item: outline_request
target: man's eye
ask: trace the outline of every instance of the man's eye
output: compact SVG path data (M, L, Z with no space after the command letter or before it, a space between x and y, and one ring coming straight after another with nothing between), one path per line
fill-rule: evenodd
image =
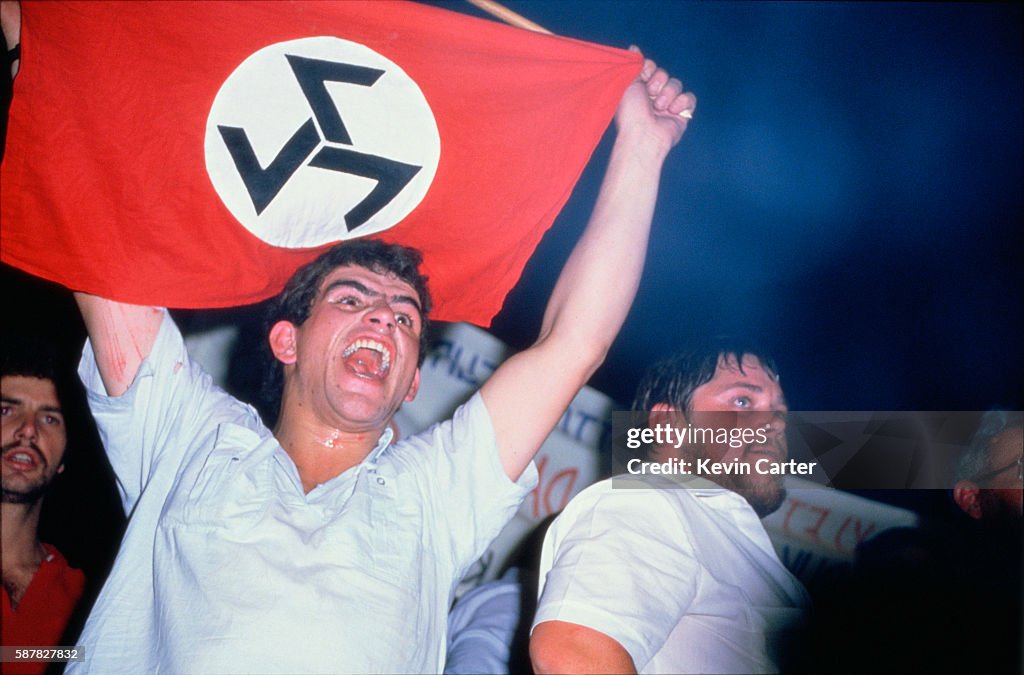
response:
M10 414L11 410L11 406L5 404L0 407L0 415L4 416L8 416Z
M53 415L44 415L43 420L44 424L51 425L57 425L61 424L62 420L61 418Z
M749 397L741 396L734 399L734 406L742 408L747 408L751 406L751 401Z
M401 325L409 327L412 327L414 324L412 317L406 314L396 314L396 321Z
M335 304L357 307L361 305L361 301L357 296L346 295L348 296L343 296L335 300Z

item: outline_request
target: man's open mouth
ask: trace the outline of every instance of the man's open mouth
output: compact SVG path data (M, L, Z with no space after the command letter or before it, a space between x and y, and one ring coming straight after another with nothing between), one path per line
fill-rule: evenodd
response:
M354 373L365 378L384 378L389 371L391 360L390 350L383 344L373 339L363 338L356 341L349 345L342 354L343 363Z
M29 470L34 468L41 463L39 455L32 450L21 447L17 447L4 453L3 460L10 465L23 470Z

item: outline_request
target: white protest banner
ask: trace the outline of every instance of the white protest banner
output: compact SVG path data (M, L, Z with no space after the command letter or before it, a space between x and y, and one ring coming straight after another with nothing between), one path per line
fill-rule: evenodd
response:
M822 487L812 482L790 476L786 478L787 496L781 507L762 521L783 563L797 576L806 583L816 575L834 565L852 562L856 546L885 530L897 527L915 527L919 520L912 511L884 504L839 490Z

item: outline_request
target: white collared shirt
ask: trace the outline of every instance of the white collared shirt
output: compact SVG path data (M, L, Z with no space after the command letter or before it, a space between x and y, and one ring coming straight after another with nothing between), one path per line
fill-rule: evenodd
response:
M507 479L499 460L489 416L478 393L447 421L415 437L392 444L389 429L365 461L305 494L295 465L252 409L219 390L187 356L177 327L166 316L152 351L129 390L122 397L107 398L88 343L80 371L130 519L121 550L80 640L88 655L68 672L440 672L444 662L446 615L455 584L512 515L537 479L532 464L516 484Z
M630 655L639 673L745 673L777 671L772 655L778 634L794 622L808 601L804 587L780 562L758 517L742 496L722 488L686 488L653 479L647 487L625 488L618 481L638 481L619 477L597 483L576 496L547 531L541 560L538 609L533 625L556 620L585 626L615 639Z

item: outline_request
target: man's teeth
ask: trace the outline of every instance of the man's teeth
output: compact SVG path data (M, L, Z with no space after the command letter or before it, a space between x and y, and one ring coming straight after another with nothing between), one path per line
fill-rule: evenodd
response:
M382 355L382 360L380 368L380 372L387 372L390 362L390 352L384 345L374 340L368 339L360 339L351 344L343 353L343 358L347 358L360 349L369 349L377 352Z

